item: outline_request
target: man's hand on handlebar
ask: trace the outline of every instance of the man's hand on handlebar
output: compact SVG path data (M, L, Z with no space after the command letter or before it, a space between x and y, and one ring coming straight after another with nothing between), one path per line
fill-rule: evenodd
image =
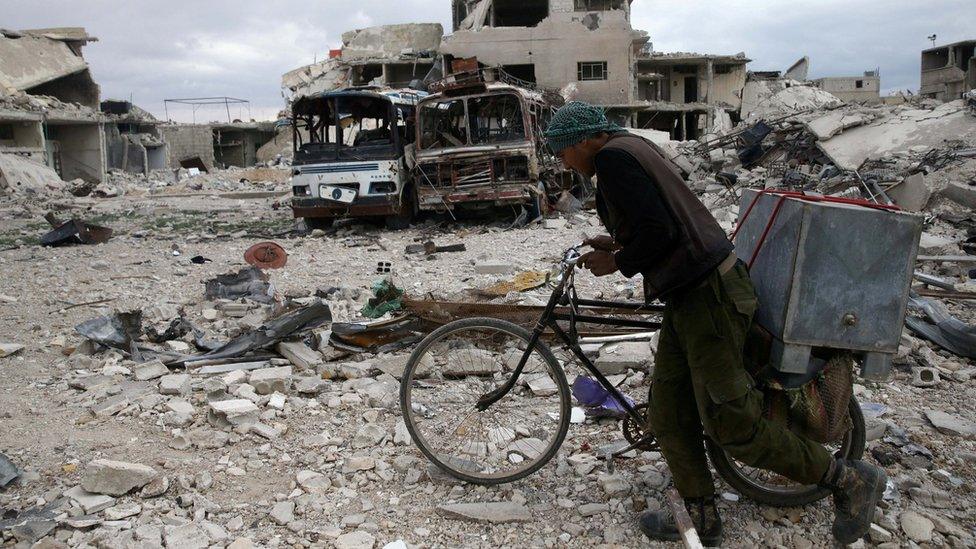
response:
M614 238L609 235L601 235L584 240L583 245L592 247L595 250L606 251L610 252L619 250L623 247L615 242Z
M598 249L582 255L578 261L578 265L589 270L594 276L601 277L615 273L619 270L616 264L615 257L612 252Z

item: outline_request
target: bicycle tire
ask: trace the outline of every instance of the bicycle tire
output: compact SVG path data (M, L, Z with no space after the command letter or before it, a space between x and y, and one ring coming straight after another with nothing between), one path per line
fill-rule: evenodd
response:
M742 495L759 503L775 507L794 507L807 505L825 498L831 494L829 490L815 485L805 486L790 490L776 490L768 488L750 480L740 470L718 444L706 437L706 448L710 461L720 477ZM835 456L850 459L861 459L866 445L866 430L862 411L855 397L851 396L848 407L852 425L849 436Z
M402 417L413 442L428 459L443 471L454 477L469 483L484 485L495 485L517 481L536 472L543 467L555 456L564 440L570 424L571 406L570 390L562 367L546 344L540 341L534 346L548 366L552 378L556 385L559 398L560 416L556 434L549 446L535 462L511 475L497 476L476 476L458 470L443 462L425 442L424 437L418 432L410 399L412 388L418 365L431 347L437 342L454 333L470 328L486 328L500 331L528 342L532 336L527 330L513 323L497 319L480 317L460 320L449 323L431 333L418 344L408 360L401 382L399 399Z

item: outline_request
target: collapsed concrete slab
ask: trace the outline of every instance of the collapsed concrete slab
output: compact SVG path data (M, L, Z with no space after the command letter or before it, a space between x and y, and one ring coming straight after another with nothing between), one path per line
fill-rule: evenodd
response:
M851 171L859 169L866 160L881 158L893 153L906 152L916 147L933 148L943 147L948 140L976 141L976 119L966 109L962 101L954 101L931 110L917 109L901 110L885 116L872 123L847 130L825 141L818 142L818 147L839 169Z
M354 30L342 34L342 57L343 61L396 58L405 52L437 51L444 33L443 28L439 23L420 23L418 24L400 24L380 26Z
M64 183L54 170L40 163L12 154L0 154L0 196L37 196L63 193Z

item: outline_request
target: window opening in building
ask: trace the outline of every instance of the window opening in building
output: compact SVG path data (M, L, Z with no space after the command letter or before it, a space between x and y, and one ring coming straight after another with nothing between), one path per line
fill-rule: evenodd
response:
M608 80L608 76L607 61L601 61L599 62L578 62L578 80L582 81Z

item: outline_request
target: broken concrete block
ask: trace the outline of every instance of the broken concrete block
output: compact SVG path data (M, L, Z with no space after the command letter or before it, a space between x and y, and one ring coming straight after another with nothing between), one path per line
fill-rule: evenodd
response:
M275 440L281 435L281 431L274 427L261 422L257 422L250 426L249 431L263 438L270 440Z
M272 519L279 525L286 525L294 519L294 513L296 505L295 502L289 501L283 501L275 504L269 513Z
M377 539L371 534L364 530L357 530L355 531L339 535L335 540L334 545L336 549L373 549ZM396 549L397 545L390 543L382 549L387 549L387 547L394 546L390 549Z
M205 549L210 546L210 538L206 531L200 526L193 522L188 523L180 526L164 526L163 535L167 547L178 547L188 549Z
M343 475L361 471L371 470L375 468L375 459L369 456L351 456L343 459L342 470Z
M917 367L912 369L913 376L912 383L913 386L923 388L933 387L939 384L940 380L940 375L937 369L929 367Z
M169 374L170 372L168 367L159 360L158 359L153 361L141 364L135 367L134 374L135 379L142 381L152 380Z
M276 392L287 393L290 388L292 371L291 366L282 366L284 367L266 368L251 372L249 379L249 384L254 387L256 393L262 395L268 395Z
M196 409L186 400L178 398L175 398L168 401L165 406L169 411L183 415L192 415Z
M87 466L82 478L81 486L89 492L118 496L123 495L144 486L156 478L157 473L153 468L141 464L101 459L93 461Z
M286 396L280 393L273 393L268 402L268 407L279 410L283 410L285 406L286 400Z
M530 510L525 505L512 502L484 502L482 503L464 503L440 505L436 508L436 512L445 517L472 522L491 524L498 524L518 522L529 522L533 520Z
M190 352L190 346L185 342L177 340L170 340L165 342L165 346L171 351L178 353L185 354Z
M599 357L594 363L597 369L605 375L623 374L629 369L643 371L652 360L652 355L646 343L638 342L624 342L608 348L604 348Z
M114 505L117 500L112 497L100 494L92 493L85 490L80 486L76 486L64 492L64 495L72 500L80 506L86 514L96 513Z
M514 268L512 264L503 262L487 261L475 263L474 269L477 274L492 275L501 275L510 273Z
M138 515L142 512L142 505L135 503L127 503L125 504L117 505L104 510L104 515L107 520L122 520L126 518Z
M956 182L952 182L941 192L944 197L962 206L972 209L976 209L976 186L968 184Z
M373 364L368 361L364 361L360 362L348 362L340 364L337 367L339 375L344 378L350 380L368 377L370 372L373 368Z
M924 210L931 198L932 192L926 183L924 175L920 173L909 176L902 182L886 190L886 194L900 207L905 210L916 212Z
M322 355L318 352L310 348L301 341L293 342L282 342L277 345L277 349L278 353L285 357L296 367L302 370L308 370L313 368L322 362Z
M160 378L159 393L165 395L186 395L190 393L191 385L191 377L187 374L169 374Z
M955 241L948 238L931 234L932 233L923 232L920 239L919 246L919 254L937 255L942 253L955 244Z
M968 439L972 439L976 438L976 424L964 418L935 410L925 410L926 417L939 432L952 436L958 436Z
M444 375L457 377L466 376L488 376L502 371L501 358L488 350L473 348L459 349L450 352L444 367Z
M401 380L411 355L403 355L382 355L377 357L376 368L389 375ZM415 368L414 378L424 378L429 376L434 364L432 359L429 354L423 354L420 359L420 364Z
M296 390L299 394L308 395L317 395L324 391L328 385L327 381L320 378L316 376L312 377L300 377L296 386Z
M110 417L127 408L130 404L128 397L124 394L119 394L104 400L92 406L91 409L94 415L98 417Z
M323 474L313 471L308 470L298 471L296 478L297 484L304 490L309 493L323 494L330 488L332 484L329 478Z
M0 358L12 355L22 350L24 347L23 345L14 343L0 343Z
M216 401L210 403L210 411L208 415L208 419L212 425L223 428L229 426L251 425L257 422L259 411L258 407L254 403L249 400L243 399L236 399L232 400Z

